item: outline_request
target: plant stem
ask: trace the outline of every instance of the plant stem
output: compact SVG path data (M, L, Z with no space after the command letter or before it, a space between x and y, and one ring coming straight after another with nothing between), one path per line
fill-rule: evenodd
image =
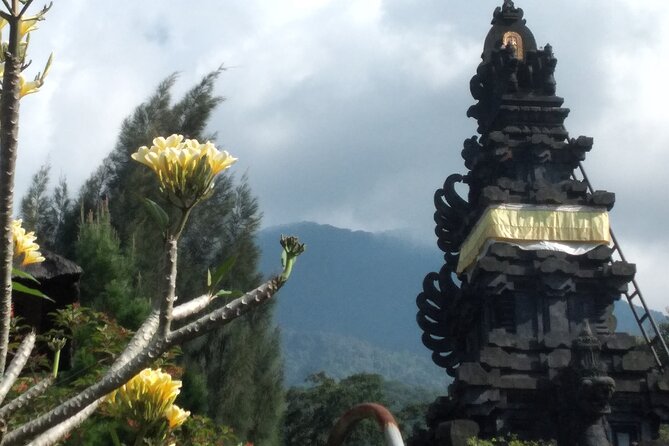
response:
M134 443L135 446L142 446L144 443L144 438L148 430L148 425L144 424L138 433Z
M53 365L53 370L52 374L54 379L56 379L58 374L60 358L61 353L61 349L58 349L55 351Z
M284 269L280 277L280 281L286 282L289 278L292 272L292 269L296 260L296 257L288 255Z
M191 212L192 208L193 210L194 205L186 208L182 208L182 213L180 221L174 234L174 239L178 241L184 229Z
M110 426L109 431L110 431L110 435L112 439L114 446L122 446L122 445L119 438L115 428L112 426Z

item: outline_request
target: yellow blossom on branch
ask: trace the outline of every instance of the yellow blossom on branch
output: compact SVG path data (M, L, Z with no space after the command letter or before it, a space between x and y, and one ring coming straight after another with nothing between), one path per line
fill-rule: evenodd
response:
M169 374L160 370L147 368L143 370L124 385L107 396L107 402L110 412L114 415L131 420L141 425L145 423L151 423L162 420L166 420L170 428L177 427L183 423L190 413L182 410L173 404L180 391L182 383L178 380L173 380Z
M23 76L20 76L19 83L20 86L19 95L21 98L29 94L37 92L44 82L37 80L26 82Z
M19 26L19 34L21 39L22 39L31 32L37 29L37 23L43 18L35 16L30 18L21 20Z
M191 413L182 409L176 405L171 405L167 410L165 415L168 421L169 428L174 429L182 425Z
M20 20L19 25L19 36L22 41L29 33L38 29L37 24L39 21L43 20L43 16L35 16ZM0 33L8 23L6 19L0 17Z
M235 163L237 159L233 157L226 151L219 151L211 142L201 143L194 139L185 139L182 135L174 134L167 138L161 137L155 138L151 147L143 146L131 155L132 159L145 165L155 172L158 177L161 191L167 194L171 198L175 199L184 207L190 207L200 199L205 197L213 189L215 176Z
M13 220L12 225L13 251L15 260L24 257L20 265L25 266L30 264L43 262L45 259L39 251L39 245L35 243L36 237L33 232L26 232L22 225L22 220Z
M19 97L22 98L25 96L39 91L39 89L43 86L46 77L50 69L53 58L53 53L49 58L46 64L43 72L38 73L32 81L26 81L23 75L19 75ZM0 79L4 74L4 63L0 63Z

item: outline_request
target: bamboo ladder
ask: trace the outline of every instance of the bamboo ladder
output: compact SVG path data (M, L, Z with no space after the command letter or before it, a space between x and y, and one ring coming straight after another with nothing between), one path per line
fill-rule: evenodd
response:
M645 341L649 347L659 368L664 370L669 360L669 350L665 341L647 305L636 279L633 279L628 288L624 294ZM627 262L616 236L611 228L610 233L613 246L613 254L618 256L621 261ZM593 194L594 190L585 171L581 162L579 162L579 171L583 181L587 186L589 192ZM577 175L573 174L574 179L578 180Z

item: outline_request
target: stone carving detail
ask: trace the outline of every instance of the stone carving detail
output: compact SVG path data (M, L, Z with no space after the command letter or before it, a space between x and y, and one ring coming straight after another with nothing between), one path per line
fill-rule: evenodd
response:
M616 387L615 382L612 378L606 375L600 356L602 347L599 338L594 335L586 320L582 333L572 342L573 359L569 367L562 369L552 383L553 387L553 399L548 411L560 423L556 423L555 436L559 439L561 444L572 444L580 446L612 446L611 429L606 418L611 412L611 401Z

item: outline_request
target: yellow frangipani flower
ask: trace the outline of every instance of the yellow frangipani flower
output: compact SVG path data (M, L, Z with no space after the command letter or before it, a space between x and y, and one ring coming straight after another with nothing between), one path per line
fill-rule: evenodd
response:
M23 75L20 75L19 80L19 97L21 98L27 95L37 92L43 84L43 79L37 78L32 81L26 81ZM0 79L4 74L4 63L0 65Z
M32 81L26 81L22 74L19 75L19 98L23 98L25 96L39 91L40 88L44 85L46 77L50 69L53 59L53 54L51 54L46 64L42 73L38 73ZM4 76L4 62L0 64L0 79Z
M155 138L151 147L143 146L131 155L132 159L145 165L154 171L159 179L161 191L177 199L186 207L203 197L213 188L213 181L215 176L235 163L238 159L233 157L226 151L219 151L210 141L203 144L194 139L184 139L183 135L174 134L166 138L162 137Z
M19 26L19 34L21 39L29 33L37 29L37 24L40 18L36 16L30 18L21 20Z
M169 428L173 429L182 425L188 417L190 415L190 411L186 411L182 409L176 405L172 405L167 411L165 415L168 421Z
M43 84L43 81L39 79L35 79L34 81L25 81L24 77L21 75L19 79L19 87L20 85L19 96L21 98L32 93L36 93Z
M12 223L12 233L14 246L13 251L14 258L17 259L23 256L23 259L20 265L25 266L30 264L43 262L45 259L39 251L39 245L35 243L36 237L33 232L26 233L25 229L22 226L22 220L14 220Z
M124 385L107 396L107 403L112 413L119 416L133 420L139 423L151 423L162 419L166 419L170 427L176 427L182 424L190 413L182 410L173 404L180 391L182 383L178 380L173 380L171 376L160 369L152 369L148 368L143 370Z

